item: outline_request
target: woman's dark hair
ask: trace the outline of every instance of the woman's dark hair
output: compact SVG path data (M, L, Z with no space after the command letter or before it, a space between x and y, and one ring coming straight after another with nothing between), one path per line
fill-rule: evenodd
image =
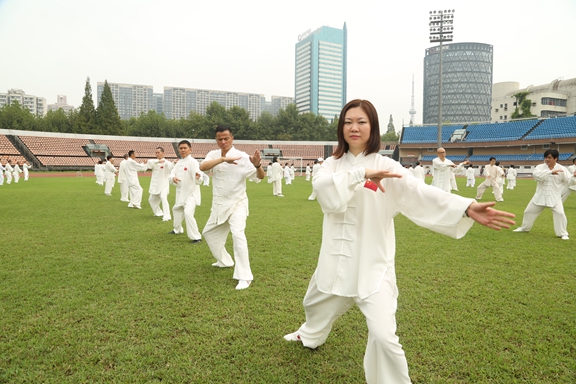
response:
M340 114L339 118L337 131L338 145L332 156L338 159L342 157L349 149L349 145L345 140L343 131L344 127L345 118L347 111L353 108L361 108L366 114L369 120L371 128L370 137L368 141L366 149L364 151L364 156L373 153L378 153L380 149L380 133L379 122L377 112L372 103L367 100L356 99L347 103L343 108Z

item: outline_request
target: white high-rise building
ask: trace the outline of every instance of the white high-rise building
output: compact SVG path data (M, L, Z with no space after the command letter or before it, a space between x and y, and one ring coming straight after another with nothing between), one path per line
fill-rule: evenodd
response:
M46 115L47 111L47 106L46 99L44 98L26 94L23 90L19 89L11 89L4 93L0 93L0 107L11 104L17 102L22 106L28 108L33 115L37 116L42 117Z
M115 104L121 119L130 119L130 117L138 117L142 113L146 113L150 110L155 110L155 106L153 96L153 87L149 85L141 85L114 83L107 82L110 87ZM97 103L99 106L104 86L104 82L97 82Z
M69 112L75 109L72 105L68 105L67 102L67 96L65 95L57 95L57 102L54 104L49 104L48 107L48 111L56 111L60 109L64 109L64 112Z

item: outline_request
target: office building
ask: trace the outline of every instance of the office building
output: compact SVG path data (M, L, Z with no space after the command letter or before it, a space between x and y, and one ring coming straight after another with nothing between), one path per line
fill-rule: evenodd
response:
M48 107L48 111L56 111L60 109L64 109L64 112L69 112L74 110L74 108L72 105L68 105L67 102L67 96L65 95L57 95L57 102L54 104L49 104Z
M129 119L132 117L139 117L141 113L146 113L150 110L154 110L155 106L153 98L153 87L148 85L123 84L119 83L112 83L108 82L116 107L121 118L125 120ZM104 86L104 82L97 82L97 103L99 106Z
M442 45L442 121L447 123L476 122L483 122L490 121L491 113L493 65L493 45L478 43L454 43ZM423 124L438 124L439 84L439 46L426 49L424 60Z
M295 101L300 113L310 112L323 116L330 121L339 114L346 101L347 67L347 28L345 22L343 28L339 29L324 26L312 32L309 30L299 36L299 41L295 47Z

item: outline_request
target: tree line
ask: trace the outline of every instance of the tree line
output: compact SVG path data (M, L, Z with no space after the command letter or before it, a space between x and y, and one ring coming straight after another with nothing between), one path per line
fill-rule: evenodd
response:
M47 112L44 117L36 117L25 107L16 102L0 107L0 129L7 129L85 134L128 136L214 139L214 126L221 124L227 125L233 128L236 139L251 140L308 141L336 141L338 118L331 122L322 117L311 113L300 114L295 104L291 104L274 116L266 111L255 121L251 120L249 112L243 108L235 106L228 110L217 102L210 103L205 115L192 113L186 118L176 120L168 119L162 114L151 111L122 121L115 105L110 87L106 80L99 105L95 109L89 77L86 83L81 107L67 113L62 109Z

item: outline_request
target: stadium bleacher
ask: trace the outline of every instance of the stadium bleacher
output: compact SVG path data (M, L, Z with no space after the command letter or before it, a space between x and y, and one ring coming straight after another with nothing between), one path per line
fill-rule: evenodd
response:
M559 138L576 137L576 116L571 116L569 117L563 117L546 119L524 138L524 140L549 139Z
M412 126L408 127L404 127L401 143L426 143L428 142L433 143L437 142L438 134L438 126L421 126L419 127ZM441 142L450 142L450 138L453 133L456 129L462 129L465 125L451 125L447 126L443 126L442 131Z
M472 124L467 126L468 135L466 136L465 141L470 142L508 141L514 140L518 140L523 136L539 122L538 120L523 120L521 121L513 121L505 123L492 123L472 125Z

